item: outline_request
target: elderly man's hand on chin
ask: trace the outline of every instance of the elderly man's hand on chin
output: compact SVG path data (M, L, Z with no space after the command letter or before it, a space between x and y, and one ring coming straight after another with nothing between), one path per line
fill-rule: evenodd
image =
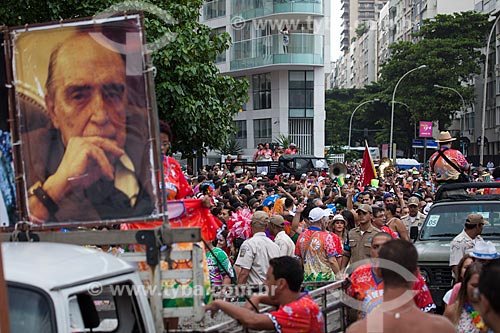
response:
M74 190L84 190L100 179L114 180L114 165L116 160L121 156L125 154L124 150L118 147L114 141L100 137L73 137L68 142L64 156L55 174L46 181L51 183L58 190L52 197L55 201L61 198L68 192Z

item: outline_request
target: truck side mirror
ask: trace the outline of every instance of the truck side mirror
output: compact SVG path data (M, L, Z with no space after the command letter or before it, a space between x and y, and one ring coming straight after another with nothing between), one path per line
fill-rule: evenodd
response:
M416 226L412 226L410 229L410 239L415 240L418 238L418 227Z

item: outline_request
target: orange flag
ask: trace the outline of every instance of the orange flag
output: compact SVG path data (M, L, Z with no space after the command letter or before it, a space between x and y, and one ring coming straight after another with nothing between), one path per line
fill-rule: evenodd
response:
M365 140L365 149L362 162L361 169L360 182L362 186L365 186L370 185L371 180L377 178L377 176L374 164L370 154L369 151L367 142Z

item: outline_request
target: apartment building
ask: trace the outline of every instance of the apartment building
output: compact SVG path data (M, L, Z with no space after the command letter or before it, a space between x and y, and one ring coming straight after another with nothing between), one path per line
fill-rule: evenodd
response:
M258 143L275 141L281 134L289 136L292 142L296 143L302 153L322 156L324 148L325 92L325 72L330 73L330 0L215 0L206 2L202 8L201 22L211 27L217 33L228 32L232 38L232 44L227 52L217 57L217 64L222 73L238 78L247 78L251 84L248 103L242 107L242 112L235 116L234 122L238 129L234 139L243 147L245 156L253 154ZM286 25L288 31L286 35L283 30Z

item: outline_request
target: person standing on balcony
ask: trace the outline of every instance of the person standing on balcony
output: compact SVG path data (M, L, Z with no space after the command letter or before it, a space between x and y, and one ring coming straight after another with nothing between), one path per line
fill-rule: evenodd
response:
M283 28L280 32L280 34L283 34L283 50L285 54L288 53L289 37L289 33L286 23Z

